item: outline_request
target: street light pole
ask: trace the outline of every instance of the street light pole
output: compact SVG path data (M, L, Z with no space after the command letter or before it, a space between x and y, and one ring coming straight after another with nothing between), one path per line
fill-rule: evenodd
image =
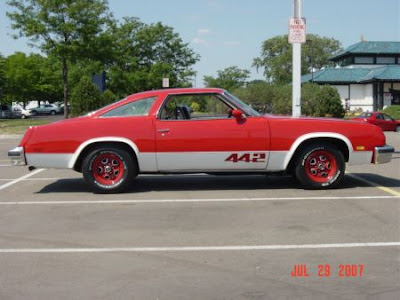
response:
M306 42L309 43L310 47L309 45L311 52L310 60L311 70L311 83L313 83L314 79L314 74L313 57L313 40L311 39L307 39Z
M301 43L297 42L293 44L293 52L292 63L293 67L292 82L292 117L301 117ZM293 0L293 17L296 19L301 19L301 13L302 15L301 6L301 0Z

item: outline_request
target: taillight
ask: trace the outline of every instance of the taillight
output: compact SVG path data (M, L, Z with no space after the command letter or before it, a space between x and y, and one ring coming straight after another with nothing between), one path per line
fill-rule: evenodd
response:
M24 135L19 145L21 147L25 147L26 144L29 139L29 138L32 134L35 128L36 127L32 126L31 127L30 126Z

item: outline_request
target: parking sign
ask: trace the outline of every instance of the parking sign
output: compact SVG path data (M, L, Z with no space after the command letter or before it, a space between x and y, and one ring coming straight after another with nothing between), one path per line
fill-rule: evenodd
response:
M305 43L306 41L306 23L304 18L291 18L289 22L289 43L293 44L294 43Z

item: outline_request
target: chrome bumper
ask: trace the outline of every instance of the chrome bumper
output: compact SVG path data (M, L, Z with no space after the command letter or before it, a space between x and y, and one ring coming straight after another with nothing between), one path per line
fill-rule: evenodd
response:
M392 156L395 150L394 147L387 145L380 147L375 147L374 152L374 164L381 164L390 162L392 158Z
M24 150L24 148L22 147L17 147L8 151L8 157L11 159L12 165L17 166L24 166L27 164L26 161Z

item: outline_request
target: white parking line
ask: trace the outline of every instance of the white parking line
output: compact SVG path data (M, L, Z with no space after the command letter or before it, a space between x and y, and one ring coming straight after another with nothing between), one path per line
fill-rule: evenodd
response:
M247 245L231 246L223 246L177 247L124 247L76 248L6 248L0 249L0 253L10 253L14 254L33 253L95 253L118 252L190 252L213 251L255 251L278 250L314 249L341 248L355 248L378 247L400 247L400 242L367 242L365 243L350 243L328 244L310 244L288 245L259 245L251 246Z
M56 180L60 180L64 179L62 180L73 179L71 178L28 178L20 180L23 181L47 181ZM11 181L16 179L7 178L9 179L0 179L0 181Z
M13 180L13 181L6 183L0 186L0 190L2 190L21 181L25 179L35 175L45 170L43 169L38 169L34 171L21 177Z
M351 197L284 197L262 198L237 198L229 199L231 198L201 199L154 199L132 200L71 200L49 201L8 201L0 202L0 205L68 205L87 204L91 205L98 204L143 204L166 203L198 203L221 202L249 202L253 201L257 202L280 201L296 201L319 200L360 200L383 199L400 199L400 196L355 196Z

